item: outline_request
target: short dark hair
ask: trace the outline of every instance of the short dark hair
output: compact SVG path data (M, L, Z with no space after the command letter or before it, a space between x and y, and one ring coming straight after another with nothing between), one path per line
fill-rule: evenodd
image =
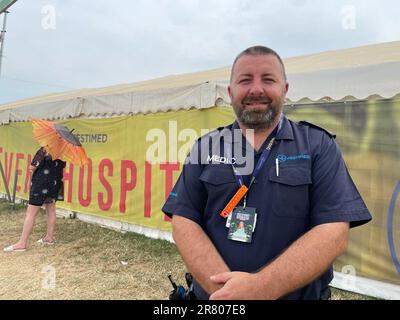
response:
M232 65L231 72L231 79L230 79L232 82L233 70L237 61L242 57L247 55L251 55L255 56L260 55L272 55L276 57L280 63L282 67L283 75L285 80L287 79L286 74L286 73L283 61L277 52L270 48L265 46L257 45L258 46L253 46L246 49L239 54L235 59Z

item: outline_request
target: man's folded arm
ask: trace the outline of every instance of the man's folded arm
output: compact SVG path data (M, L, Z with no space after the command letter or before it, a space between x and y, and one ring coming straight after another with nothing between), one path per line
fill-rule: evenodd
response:
M340 222L318 225L306 233L286 249L284 252L258 272L252 273L235 272L216 275L212 278L214 282L225 286L213 294L210 299L238 300L245 299L277 299L303 287L310 283L323 273L332 263L335 258L344 252L347 246L349 226L349 222Z
M213 283L210 279L210 276L220 273L230 271L228 267L209 238L199 225L191 220L177 215L173 215L172 222L172 232L173 238L184 261L188 269L196 280L204 290L211 294L222 287L222 285Z

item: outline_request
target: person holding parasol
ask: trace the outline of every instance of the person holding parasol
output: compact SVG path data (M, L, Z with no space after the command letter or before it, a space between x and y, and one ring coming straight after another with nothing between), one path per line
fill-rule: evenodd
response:
M29 237L33 229L36 216L40 208L44 205L47 215L47 230L46 235L37 241L39 244L50 245L55 243L54 232L56 221L56 202L64 200L63 175L63 171L68 161L81 166L87 163L88 159L86 153L78 139L72 133L67 127L48 121L37 119L32 119L33 131L33 135L42 147L36 153L31 163L30 168L32 176L29 198L29 204L26 213L22 233L18 242L3 249L6 252L12 252L25 251L27 247Z

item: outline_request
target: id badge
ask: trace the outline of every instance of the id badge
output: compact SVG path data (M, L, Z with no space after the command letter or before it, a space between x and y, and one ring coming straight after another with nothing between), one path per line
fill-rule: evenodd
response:
M253 234L255 230L256 222L257 217L256 208L248 207L237 207L232 211L231 216L229 230L228 235L228 239L241 242L251 243Z

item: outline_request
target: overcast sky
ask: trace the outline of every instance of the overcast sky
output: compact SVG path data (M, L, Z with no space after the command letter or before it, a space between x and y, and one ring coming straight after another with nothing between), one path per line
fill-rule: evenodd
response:
M260 44L272 47L284 58L300 55L376 43L400 40L400 2L395 0L237 0L23 0L18 0L9 10L0 81L0 104L38 95L89 87L99 87L145 80L172 74L186 73L228 66L239 52L251 45ZM0 21L2 27L3 14Z

